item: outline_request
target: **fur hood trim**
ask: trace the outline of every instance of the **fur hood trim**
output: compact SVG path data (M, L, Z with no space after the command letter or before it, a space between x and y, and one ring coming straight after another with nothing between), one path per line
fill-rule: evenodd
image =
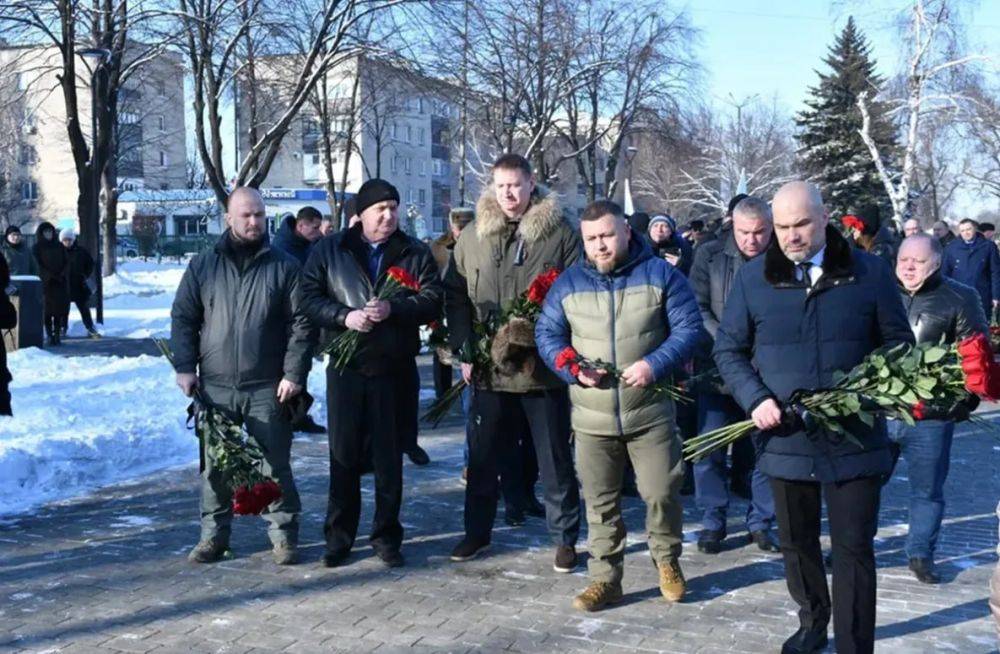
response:
M552 234L564 221L557 197L545 187L538 185L533 194L528 208L520 221L520 234L529 243L538 241ZM477 238L481 241L500 234L506 229L507 218L497 202L492 184L489 184L483 191L477 203L475 225Z

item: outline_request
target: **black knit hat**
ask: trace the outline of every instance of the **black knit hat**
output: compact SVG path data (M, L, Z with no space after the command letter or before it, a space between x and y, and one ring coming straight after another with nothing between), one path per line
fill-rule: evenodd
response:
M726 214L726 216L731 217L733 214L734 210L738 203L749 196L741 193L733 197L729 202Z
M876 234L880 226L880 212L878 206L874 204L867 204L859 207L853 213L864 225L863 234L868 235L872 235Z
M13 233L21 234L21 231L19 227L15 225L9 225L4 232L4 237L8 236Z
M365 182L360 188L356 196L356 214L360 216L367 208L384 201L393 200L398 204L400 203L400 196L397 189L391 184L383 179L373 178Z

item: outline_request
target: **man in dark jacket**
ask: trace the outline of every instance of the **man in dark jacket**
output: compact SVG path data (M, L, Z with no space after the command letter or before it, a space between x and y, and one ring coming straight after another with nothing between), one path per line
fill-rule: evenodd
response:
M17 313L7 294L7 289L10 284L10 275L6 260L0 256L0 330L14 329L17 325ZM0 416L12 416L11 397L9 390L9 385L12 379L7 363L6 342L0 334Z
M679 270L683 275L687 276L692 265L693 253L691 245L677 232L676 223L671 216L663 214L656 214L650 218L648 226L648 237L653 247L654 255L664 259Z
M335 336L351 329L360 333L359 347L343 369L327 366L328 430L331 454L329 499L325 526L326 550L322 561L329 568L345 563L356 538L361 510L360 475L375 467L375 512L369 541L384 564L393 567L405 564L400 549L404 533L399 518L402 494L402 455L400 437L400 377L409 374L420 348L419 325L429 323L441 314L442 291L438 273L428 246L398 230L399 192L385 180L374 179L364 182L356 197L360 223L322 240L312 252L303 273L302 304L311 322ZM388 300L376 299L392 267L402 268L419 282L419 291L403 289Z
M32 249L42 283L43 297L43 317L49 345L53 346L61 344L61 326L69 308L68 256L63 246L58 242L55 227L47 222L42 222L36 230L36 241Z
M783 645L782 653L818 652L826 646L831 605L820 547L821 495L826 499L833 550L833 619L838 652L872 652L874 642L876 583L873 541L876 532L881 481L891 468L891 455L883 419L869 427L859 419L846 419L844 426L855 438L845 439L820 431L808 433L799 426L783 425L781 406L794 400L795 391L829 388L837 371L849 371L876 348L914 342L891 270L874 256L853 249L831 226L818 188L803 181L783 185L772 202L775 237L765 255L745 264L735 277L716 336L714 355L724 382L761 431L758 467L771 478L788 589L799 607L800 629Z
M282 221L272 242L272 247L280 250L296 259L301 267L305 265L312 247L322 237L321 226L323 215L311 205L300 208L296 215L286 215Z
M283 495L264 512L276 564L285 565L297 563L298 521L301 506L290 466L291 431L285 408L304 387L311 363L311 329L299 303L300 269L291 257L271 247L264 238L265 208L258 190L241 186L229 196L225 217L228 228L211 250L193 257L180 283L171 312L171 341L179 388L189 397L197 387L207 403L241 421L264 453L263 474L278 480ZM207 563L220 560L228 551L232 520L231 493L209 450L204 458L201 491L201 540L188 556L192 562Z
M60 231L60 240L67 253L68 260L69 298L76 306L80 314L82 322L90 338L100 338L100 335L95 328L88 303L91 293L88 281L93 273L95 264L93 258L87 250L78 245L76 232L71 227ZM65 336L68 330L68 313L63 316L63 321L61 325L61 335Z
M704 334L691 287L677 270L652 254L641 234L632 234L618 204L601 200L590 205L581 216L581 231L587 259L566 269L549 291L535 330L540 358L570 386L577 466L584 491L588 519L590 586L573 601L574 608L592 612L620 599L626 534L621 512L622 471L627 460L634 466L639 491L647 506L646 521L650 553L658 569L661 594L670 602L680 601L687 587L678 561L681 552L683 512L679 492L685 470L674 420L674 402L665 394L650 387L659 382L669 382L701 346ZM620 379L601 370L573 369L559 358L567 347L586 359L608 361L620 370Z
M996 246L978 233L978 224L969 218L959 222L959 237L945 247L941 269L944 275L973 288L979 293L985 316L991 316L994 309L1000 302L1000 255Z
M271 244L273 248L282 251L295 259L300 266L304 266L312 247L323 236L321 226L323 218L322 214L312 206L304 206L294 216L289 214L283 219ZM292 427L293 431L314 434L325 433L325 428L317 424L308 413L303 411L293 417Z
M948 245L956 239L956 237L947 222L942 221L936 221L932 227L932 233L939 241L943 248L947 248Z
M475 371L468 359L461 364L463 378L473 387L472 412L473 425L464 511L465 536L451 552L452 561L467 561L481 554L490 544L498 497L498 476L501 463L513 461L517 440L509 436L528 431L534 443L544 490L548 530L556 545L555 571L568 574L577 564L575 545L579 535L580 503L569 440L569 403L566 385L538 359L532 334L526 334L519 344L527 354L525 364L504 369L495 365L491 371ZM475 341L474 322L486 323L527 290L537 276L551 269L564 270L580 257L580 238L562 214L555 196L537 186L529 161L518 155L507 153L494 162L491 185L485 188L478 202L475 221L460 235L446 282L446 309L452 349L465 352Z
M22 233L19 227L10 224L5 230L2 248L3 256L7 263L10 275L38 275L36 262L31 252L22 239Z
M765 202L756 197L744 196L733 212L731 228L723 231L724 237L706 244L697 251L690 278L705 327L711 338L715 338L734 278L745 263L763 254L771 240L773 232L771 210ZM705 553L715 554L721 551L726 532L729 492L727 488L726 451L722 448L695 463L695 491L698 508L702 511L702 530L698 540L698 549ZM755 465L756 454L751 439L743 439L733 445L732 468L747 471L740 476L750 477L750 500L745 520L751 543L756 543L761 550L775 552L779 549L771 533L774 517L774 503L769 480ZM744 419L745 413L725 388L703 380L698 387L698 433L704 433ZM707 357L700 357L696 362L696 374L710 376L714 365Z
M948 473L955 418L968 414L969 406L962 404L945 414L928 416L911 427L898 420L889 420L889 434L895 455L907 460L907 475L910 485L909 528L906 545L909 567L919 581L926 583L940 582L933 560L944 511L943 488ZM922 234L907 237L900 247L896 270L904 306L917 342L946 343L952 344L979 333L988 334L988 325L978 294L971 288L941 275L942 248L935 238Z

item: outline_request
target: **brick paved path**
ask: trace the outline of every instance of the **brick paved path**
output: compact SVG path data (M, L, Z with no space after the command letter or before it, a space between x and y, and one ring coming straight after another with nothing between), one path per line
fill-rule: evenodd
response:
M193 566L184 557L197 538L196 469L192 466L155 475L62 505L46 507L29 517L0 521L0 651L61 652L389 652L405 650L460 652L775 652L797 625L785 588L780 560L742 546L743 527L735 517L730 523L730 547L719 556L700 555L691 542L681 560L691 588L685 603L669 607L661 601L641 533L643 510L639 500L627 500L626 522L632 530L626 562L626 601L609 611L588 615L573 612L569 601L586 583L584 566L570 576L552 572L552 553L541 519L515 529L498 523L491 556L464 564L451 564L446 556L460 535L463 489L459 481L462 440L456 421L421 436L434 461L427 469L406 464L404 510L406 567L389 571L380 565L362 536L350 566L329 571L318 564L327 479L325 438L296 440L293 462L304 504L302 539L304 564L282 569L272 564L262 520L239 519L232 537L236 558L213 566ZM1000 493L996 461L1000 443L995 436L963 429L955 441L947 495L949 503L939 556L946 583L936 587L920 585L905 570L905 468L901 468L885 491L878 544L879 594L877 652L995 652L996 642L986 603L998 529L993 511ZM686 539L693 542L697 527L692 498L685 498ZM371 520L371 478L365 480L362 535ZM746 505L738 502L731 514L742 514Z

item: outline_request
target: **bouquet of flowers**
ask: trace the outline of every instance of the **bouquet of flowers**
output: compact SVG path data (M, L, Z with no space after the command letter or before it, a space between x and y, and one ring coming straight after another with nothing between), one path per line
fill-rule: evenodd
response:
M188 412L195 419L195 432L200 441L202 452L211 456L233 494L233 512L239 515L259 515L271 504L281 498L282 492L279 483L262 473L264 454L256 442L245 432L242 423L233 420L206 401L197 388L194 393L194 402ZM173 367L175 362L165 339L154 339L154 343Z
M473 328L476 338L474 343L467 343L459 356L460 362L472 364L475 375L479 378L487 378L495 368L506 374L512 374L520 370L530 373L534 363L533 353L536 349L534 338L534 325L548 292L561 272L553 268L538 275L521 295L509 304L499 317L492 317L484 322L475 321ZM467 385L464 379L460 379L429 407L421 419L435 426L450 412L451 407L461 396Z
M610 363L597 359L588 359L577 353L573 347L568 346L557 354L555 361L555 368L561 371L566 369L575 377L583 370L600 371L604 373L615 386L620 384L623 371ZM645 387L655 393L667 395L672 400L683 403L688 403L692 401L679 386L663 382L658 382Z
M331 365L338 370L343 370L353 357L359 345L362 333L352 329L347 329L332 339L328 345L322 350L322 354L329 354L331 358ZM387 269L385 276L385 280L373 299L380 301L392 299L405 290L419 292L420 288L419 281L405 269L394 266Z
M966 339L956 346L924 343L913 346L906 344L876 350L846 374L837 375L830 389L796 392L784 408L786 418L801 421L807 431L823 430L864 447L842 424L843 419L856 418L871 427L877 414L901 420L911 425L931 414L946 414L968 398L970 393L989 398L996 397L998 376L992 373L994 364L988 340L981 334ZM686 460L697 460L746 436L756 429L752 420L745 420L706 433L685 442L683 449Z

